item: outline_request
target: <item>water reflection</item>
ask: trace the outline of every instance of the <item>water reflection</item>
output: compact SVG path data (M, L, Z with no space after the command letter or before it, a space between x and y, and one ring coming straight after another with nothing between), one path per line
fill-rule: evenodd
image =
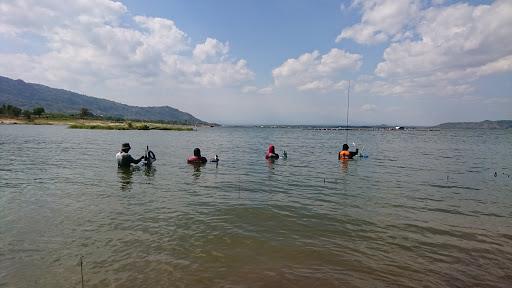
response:
M193 174L192 174L195 179L198 179L200 177L201 173L201 168L207 165L205 164L207 163L189 163L189 165L193 167Z
M342 173L348 173L349 161L350 163L351 159L340 159L339 162L340 162L340 166Z
M118 174L121 191L127 191L131 190L132 186L133 170L131 167L118 167Z
M152 177L151 178L155 176L156 172L157 171L155 167L151 165L152 166L148 166L144 167L144 175L148 177Z
M275 169L274 166L274 165L276 161L275 159L266 159L267 165L270 170Z
M148 180L154 177L156 174L157 169L152 166L146 166L142 167L138 166L134 166L130 167L125 167L127 168L118 167L118 174L120 186L121 191L128 191L132 189L133 177L134 173L142 173Z

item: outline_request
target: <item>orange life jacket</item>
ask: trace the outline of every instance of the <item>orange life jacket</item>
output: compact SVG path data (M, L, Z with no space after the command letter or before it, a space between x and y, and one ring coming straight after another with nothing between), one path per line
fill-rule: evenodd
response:
M339 159L350 159L350 152L347 150L343 150L339 152Z

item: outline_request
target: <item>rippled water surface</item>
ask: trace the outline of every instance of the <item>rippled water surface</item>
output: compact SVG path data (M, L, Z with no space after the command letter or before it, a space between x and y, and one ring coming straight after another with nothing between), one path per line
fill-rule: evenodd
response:
M349 142L363 143L369 158L338 162L336 154L345 138L345 132L259 128L207 128L192 132L146 131L104 131L74 130L59 126L0 126L0 287L81 287L80 256L84 256L83 274L86 287L512 287L512 130L382 131L350 131ZM148 144L158 158L153 169L117 170L114 156L122 142L131 142L133 156L140 156ZM209 159L218 154L222 161L217 165L209 163L201 167L191 167L185 160L197 145ZM278 154L287 149L288 157L269 164L263 157L269 143L275 144Z

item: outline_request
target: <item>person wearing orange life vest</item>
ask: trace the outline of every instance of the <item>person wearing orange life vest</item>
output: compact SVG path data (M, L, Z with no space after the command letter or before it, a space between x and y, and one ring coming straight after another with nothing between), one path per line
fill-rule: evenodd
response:
M349 147L348 144L343 144L342 150L338 153L338 159L340 160L347 159L351 159L356 155L358 154L358 150L357 147L355 152L349 151Z

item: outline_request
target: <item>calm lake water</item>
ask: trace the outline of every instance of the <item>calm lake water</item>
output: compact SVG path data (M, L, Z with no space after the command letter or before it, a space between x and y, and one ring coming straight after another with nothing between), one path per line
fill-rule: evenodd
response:
M81 287L80 256L84 256L83 268L85 287L512 287L512 130L380 131L350 131L349 142L364 143L368 158L339 162L336 154L345 140L345 132L258 128L205 128L195 132L74 130L59 126L4 126L0 129L0 287ZM114 156L123 142L130 142L133 156L140 156L148 144L158 158L153 169L118 170ZM196 145L210 159L217 153L222 161L217 165L210 163L196 169L185 162ZM269 163L264 159L265 150L272 142L279 152L288 151L288 159Z

